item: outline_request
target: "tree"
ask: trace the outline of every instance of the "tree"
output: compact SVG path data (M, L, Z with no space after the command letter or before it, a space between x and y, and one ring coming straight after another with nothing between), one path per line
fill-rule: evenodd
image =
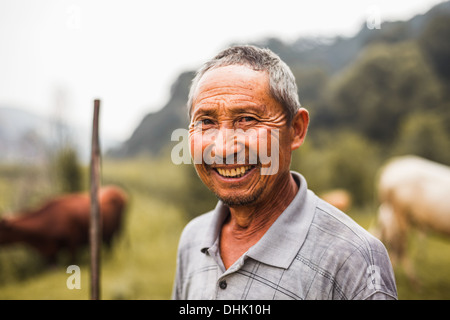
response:
M400 127L399 137L398 138L394 149L396 154L414 154L428 159L434 161L449 165L450 165L450 137L446 131L443 117L436 113L422 112L420 113L414 113L405 118Z
M294 152L291 168L303 174L308 182L308 187L312 189L314 192L319 193L332 189L341 188L348 190L353 196L355 204L360 205L371 204L374 198L374 179L381 162L379 147L375 144L357 133L346 130L340 130L336 131L323 131L317 134L313 141L308 141L298 150Z
M327 94L327 104L334 109L340 125L347 128L351 127L373 140L389 144L394 140L400 123L403 117L411 112L419 110L435 110L440 108L443 102L443 87L423 57L415 42L407 42L392 45L380 44L369 47L352 66L337 77L333 79Z
M437 16L428 23L418 42L426 57L434 68L435 72L445 80L450 81L450 65L449 61L450 53L450 21L448 15L441 14Z
M67 146L60 149L55 158L55 165L54 167L59 190L64 193L68 193L77 192L81 190L82 186L82 173L77 154L76 150L69 146Z

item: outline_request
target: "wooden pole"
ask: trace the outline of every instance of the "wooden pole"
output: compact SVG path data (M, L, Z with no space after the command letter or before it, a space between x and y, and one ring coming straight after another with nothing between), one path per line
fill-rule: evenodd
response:
M91 300L100 300L100 256L101 234L101 229L100 208L98 196L100 181L100 157L99 134L99 122L100 100L96 99L94 102L94 113L93 120L91 157L90 180L91 209L90 226L90 247L91 269Z

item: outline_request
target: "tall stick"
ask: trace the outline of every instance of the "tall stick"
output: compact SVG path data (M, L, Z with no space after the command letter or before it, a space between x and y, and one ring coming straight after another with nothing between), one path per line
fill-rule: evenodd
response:
M91 214L90 221L90 238L91 272L91 300L100 300L100 252L101 230L100 208L98 195L100 180L100 152L98 127L99 119L100 100L94 100L94 111L92 137L91 162L90 175Z

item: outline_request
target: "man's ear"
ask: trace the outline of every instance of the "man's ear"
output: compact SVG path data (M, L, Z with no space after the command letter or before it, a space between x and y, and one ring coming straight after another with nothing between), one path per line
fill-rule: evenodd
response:
M309 122L309 114L307 110L303 108L300 108L295 115L292 121L291 126L293 136L292 138L291 149L292 151L300 147L303 143L307 133Z

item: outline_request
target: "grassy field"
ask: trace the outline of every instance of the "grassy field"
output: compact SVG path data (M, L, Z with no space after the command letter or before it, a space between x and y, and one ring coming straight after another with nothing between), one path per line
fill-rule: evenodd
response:
M112 251L103 250L101 290L103 299L166 299L170 297L172 283L175 269L176 247L184 222L179 210L172 205L147 196L138 192L134 192L132 202L129 209L125 227L125 232L116 242ZM80 264L81 272L81 290L67 290L66 281L69 276L66 272L67 264L61 264L51 270L44 270L39 262L37 267L42 271L40 273L28 275L22 280L11 281L0 287L0 299L87 299L89 295L89 265L86 253L81 258Z
M450 238L445 238L435 234L431 234L424 237L414 230L410 236L408 249L410 259L412 260L416 277L419 283L415 283L410 280L401 266L394 266L394 270L399 298L401 300L446 300L450 299L450 272L448 272L450 267ZM362 210L354 209L349 212L350 216L367 230L376 216L366 209Z
M188 219L182 205L185 200L182 195L186 187L185 170L181 167L175 166L167 162L142 158L131 161L103 161L103 184L113 183L118 184L125 188L131 196L123 233L116 241L111 251L103 250L101 281L101 294L103 299L170 299L176 263L176 252L179 236ZM62 257L59 265L49 270L45 268L37 255L26 247L16 246L0 248L0 299L89 299L89 267L87 251L82 255L78 264L81 270L81 289L69 290L65 284L70 275L66 272L67 265ZM421 242L418 237L411 238L411 254L415 262L418 276L421 282L419 287L412 287L401 269L396 269L396 278L400 299L450 299L450 240L431 236ZM31 204L51 193L50 183L45 178L41 170L24 170L14 167L0 168L0 210L5 211L17 208L23 199L28 199ZM349 214L364 227L368 228L374 216L367 210L352 209ZM27 179L32 179L34 183L26 184Z
M170 187L169 182L173 181L169 170L149 170L152 166L149 161L136 160L133 165L122 163L103 164L103 184L116 183L125 188L130 195L130 202L127 212L123 234L116 240L111 251L102 250L101 290L103 299L169 299L171 293L176 261L176 252L179 236L187 220L183 217L183 213L176 205L158 197L158 192ZM59 265L49 270L45 269L39 257L30 250L19 245L0 249L0 299L88 299L90 275L87 251L81 255L79 264L81 271L81 289L69 290L66 285L67 278L71 275L66 273L67 265L62 257ZM1 200L4 207L14 207L6 204L11 198L6 199L5 195L12 196L11 193L2 193ZM7 189L3 183L1 187ZM155 189L159 190L153 195Z

